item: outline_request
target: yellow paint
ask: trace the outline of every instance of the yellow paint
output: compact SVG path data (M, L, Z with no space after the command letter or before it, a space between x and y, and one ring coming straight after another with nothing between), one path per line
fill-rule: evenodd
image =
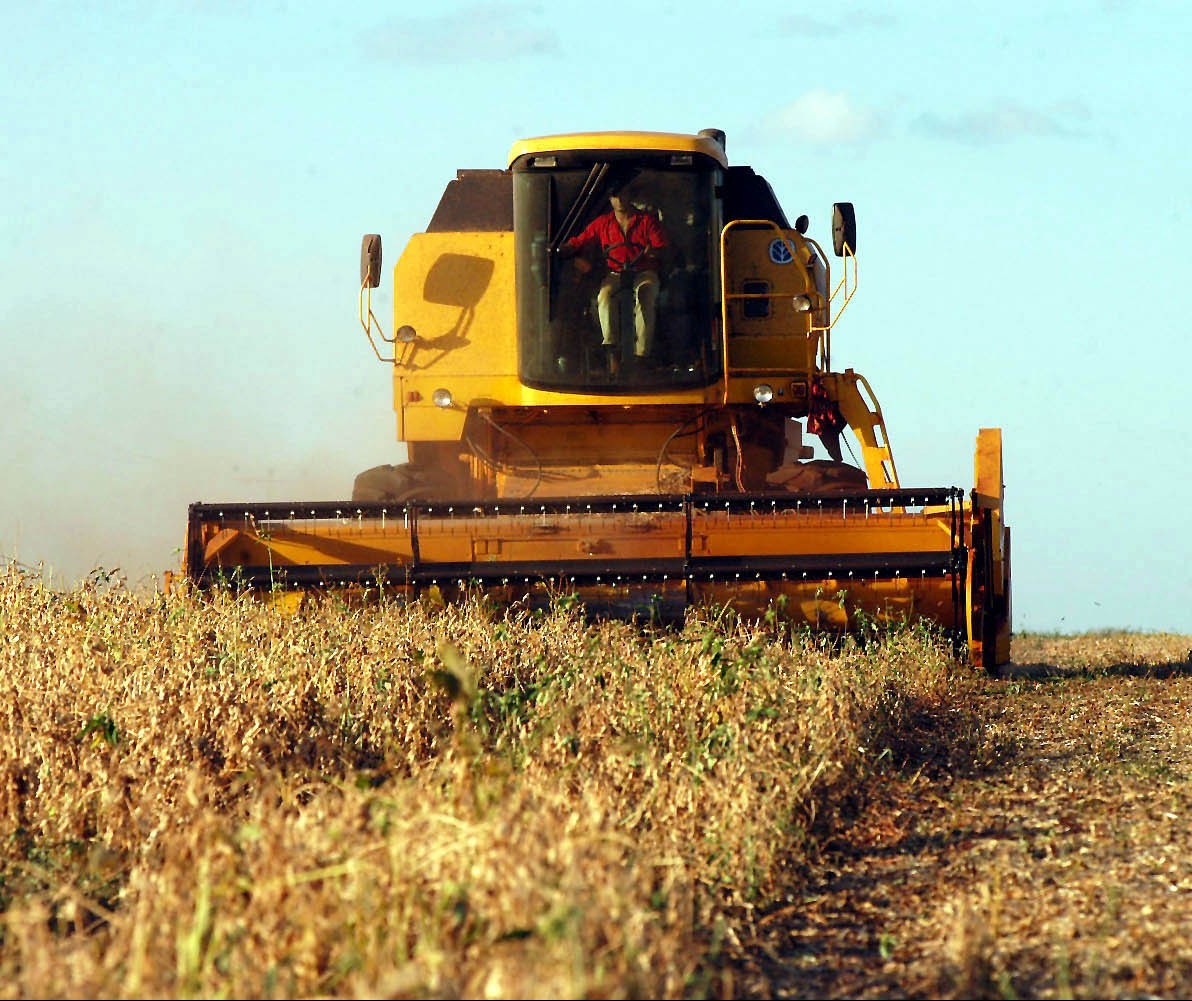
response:
M509 166L522 157L554 152L589 150L630 151L666 151L699 153L712 158L723 166L728 166L723 148L711 138L683 134L628 131L616 132L572 133L525 139L515 142L511 148L508 159Z

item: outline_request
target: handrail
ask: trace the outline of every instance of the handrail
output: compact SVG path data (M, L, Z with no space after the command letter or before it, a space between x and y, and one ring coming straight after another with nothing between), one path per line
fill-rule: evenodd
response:
M392 357L386 358L381 354L373 337L372 327L375 323L377 333L384 342L395 345L396 340L385 335L379 321L371 309L371 286L367 278L362 281L359 298L359 319L378 360L388 363L396 363L396 347Z
M845 297L837 311L835 318L829 321L830 326L838 322L845 309L855 293L859 283L859 276L856 257L851 248L846 242L843 247L843 253L842 276L829 297L829 307L843 287L845 293ZM848 263L851 259L853 266L853 286L850 292L848 285Z
M845 242L843 249L842 275L840 280L827 298L828 317L826 325L812 325L811 332L821 332L825 335L821 343L823 347L822 357L822 368L827 371L831 371L830 358L830 337L832 328L840 319L859 286L859 272L856 257L851 247ZM831 314L831 305L843 288L845 296L834 318ZM814 246L820 257L827 267L827 258L818 242L806 236L805 241ZM848 264L850 260L853 267L853 284L850 291L848 284Z
M804 241L814 248L818 262L823 265L825 280L822 291L817 282L816 290L821 297L828 296L816 312L827 321L822 325L814 322L809 330L823 334L819 342L818 367L825 371L831 371L830 356L832 320L830 312L831 297L828 293L828 283L830 279L830 268L827 256L817 241L804 235Z

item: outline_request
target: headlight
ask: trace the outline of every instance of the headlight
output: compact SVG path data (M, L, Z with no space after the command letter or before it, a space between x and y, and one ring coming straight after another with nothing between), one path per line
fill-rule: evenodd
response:
M416 338L416 331L412 326L406 325L402 325L396 330L395 337L396 341L402 343L408 343L413 342Z
M432 400L435 406L446 409L453 406L453 397L450 391L444 388L440 388L433 391Z
M772 387L767 384L760 384L754 387L753 394L756 402L760 405L765 405L772 401L774 395Z
M793 297L792 304L795 311L801 313L810 311L812 307L809 297L805 295L798 295Z

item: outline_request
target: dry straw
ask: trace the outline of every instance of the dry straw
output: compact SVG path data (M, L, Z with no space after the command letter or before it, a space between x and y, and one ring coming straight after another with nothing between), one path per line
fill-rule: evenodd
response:
M784 888L837 801L876 759L905 717L943 699L954 667L945 648L912 631L893 635L872 650L830 649L765 622L750 627L727 614L693 617L678 631L585 622L577 609L560 606L545 614L498 612L478 600L445 609L381 600L359 607L328 598L291 617L249 597L140 596L103 579L64 593L12 568L0 581L0 769L4 846L0 867L0 991L4 996L669 997L731 993L727 959L757 906Z

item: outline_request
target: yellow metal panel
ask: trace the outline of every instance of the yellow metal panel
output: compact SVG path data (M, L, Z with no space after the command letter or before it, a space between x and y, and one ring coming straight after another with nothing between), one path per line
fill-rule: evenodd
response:
M297 523L292 527L270 529L264 542L271 556L264 561L279 565L364 565L408 561L413 557L409 532L402 529L400 520L395 519L388 531L379 530L370 522L368 529L355 529L349 524L321 528L313 523L309 525Z
M739 331L729 336L729 368L734 375L749 372L768 375L768 382L784 374L814 372L819 343L818 335L792 332L756 335Z
M409 324L418 334L414 343L398 345L396 367L410 378L426 373L484 372L497 376L516 373L516 326L514 284L513 234L508 232L482 233L439 232L414 234L394 267L394 330Z
M765 281L770 286L771 316L765 319L745 317L743 307L746 300L738 299L730 302L730 322L734 330L741 324L764 324L775 319L785 320L787 329L798 319L802 330L810 326L809 314L794 314L790 301L794 296L815 293L814 283L806 268L809 253L802 237L797 231L772 225L754 227L738 222L724 236L726 262L735 286L729 290L729 294L742 294L744 281ZM789 258L781 257L782 263L775 261L769 250L775 241L780 241L786 246L777 248L791 254Z
M533 564L556 560L581 560L592 557L604 559L682 558L684 547L684 517L674 511L627 514L596 514L574 518L564 526L554 519L541 519L526 515L465 517L422 523L419 532L420 556L426 562L446 562L470 560Z
M418 404L407 404L401 412L402 441L457 441L461 439L467 414L464 406L459 406L449 409L441 409L428 402Z
M730 377L736 373L812 372L822 352L822 331L813 329L813 318L822 315L822 303L807 265L811 255L802 236L796 230L784 229L767 220L738 220L729 224L722 237L722 279L725 284L724 308L726 366ZM794 310L795 297L807 297L812 308L804 313Z
M394 267L394 330L406 324L416 331L415 341L398 346L394 368L394 407L398 414L399 439L405 441L460 440L469 401L476 395L499 399L506 396L516 400L521 390L516 375L516 322L512 233L471 233L447 232L414 234ZM449 390L457 404L446 409L433 403L435 390ZM473 385L464 390L460 379L470 376Z
M839 511L790 515L765 513L741 514L696 509L693 514L692 549L693 554L712 556L799 556L825 553L842 554L947 552L951 548L952 536L948 519L887 513L871 517L864 514L844 515Z
M1000 428L984 428L979 430L976 444L974 464L974 482L975 502L990 509L992 520L992 532L993 560L999 567L1003 557L1002 535L1004 490L1002 460L1002 437ZM1002 590L1000 575L995 577L994 585L999 594Z

